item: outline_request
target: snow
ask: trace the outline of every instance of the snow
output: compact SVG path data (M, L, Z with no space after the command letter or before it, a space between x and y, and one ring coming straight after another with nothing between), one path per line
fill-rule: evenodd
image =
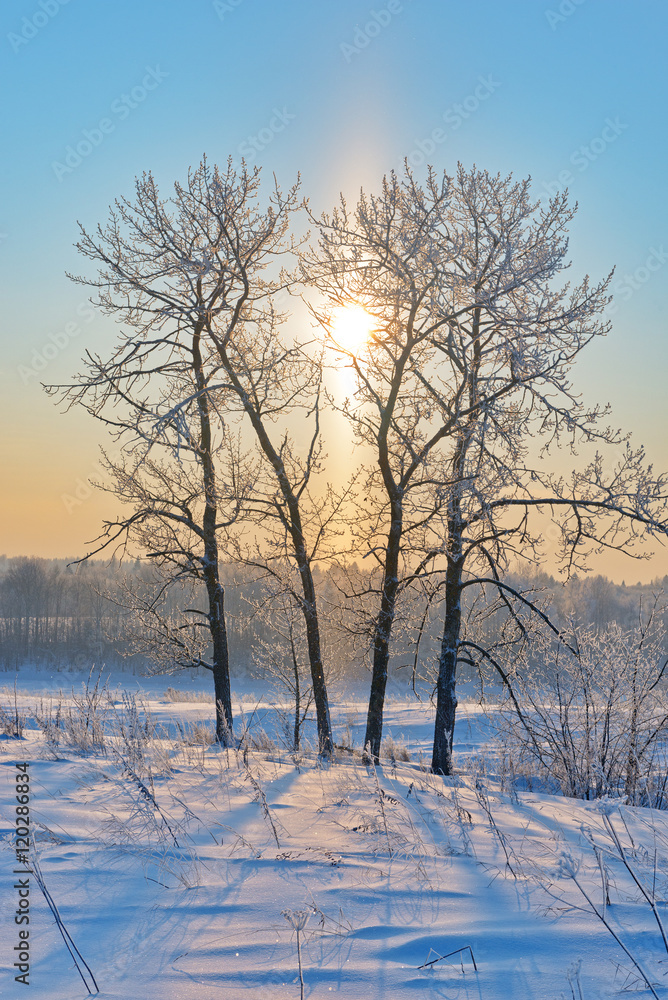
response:
M211 707L203 702L170 702L163 696L167 686L188 687L182 680L118 677L109 685L113 702L104 749L85 755L64 744L52 751L32 723L21 740L0 741L3 888L1 996L23 996L10 965L18 929L14 923L14 761L30 760L31 817L42 874L71 937L95 975L101 998L188 1000L300 997L296 933L282 911L310 910L301 938L305 996L372 1000L435 997L487 1000L575 997L610 998L625 989L651 996L614 938L586 902L572 875L602 909L601 871L587 833L603 848L611 898L605 917L664 997L667 958L654 914L633 883L605 832L602 811L608 811L644 884L662 901L667 892L668 816L649 810L501 789L497 778L481 770L490 730L474 702L460 704L454 755L461 772L453 779L435 778L424 769L434 709L393 689L387 706L385 731L409 748L412 759L367 769L356 756L341 752L336 763L321 765L311 752L293 757L281 745L271 746L279 720L275 710L251 685L234 693L235 713L244 715L251 735L264 729L263 750L229 751L163 736L144 743L123 740L115 721L124 713L123 690L143 697L143 709L173 734L201 721L211 723ZM33 876L31 887L31 997L74 1000L87 994ZM80 689L81 679L21 674L16 702L29 713L39 700ZM364 698L348 694L332 701L337 743L347 725L359 744L365 716ZM420 970L430 960L470 946L478 972L467 950ZM15 696L9 686L0 692L0 703L7 709Z

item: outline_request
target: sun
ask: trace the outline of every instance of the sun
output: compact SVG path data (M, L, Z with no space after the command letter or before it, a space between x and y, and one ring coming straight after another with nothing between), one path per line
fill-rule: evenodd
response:
M344 306L335 307L332 312L331 336L333 343L347 353L354 354L361 349L368 340L371 333L376 327L376 320L358 304L352 303Z

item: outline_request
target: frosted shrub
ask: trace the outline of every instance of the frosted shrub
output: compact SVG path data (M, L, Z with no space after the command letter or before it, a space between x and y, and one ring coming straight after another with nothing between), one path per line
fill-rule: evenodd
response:
M542 667L531 666L526 660L513 666L511 677L513 694L501 706L497 727L507 768L512 775L536 776L560 788L563 794L588 799L605 795L626 796L630 803L663 807L668 803L668 699L666 695L666 634L654 627L652 615L649 622L626 632L614 624L599 635L593 630L575 630L568 647L545 648Z
M13 694L13 708L7 709L0 703L0 734L11 738L22 739L26 721L25 713L20 713L18 707L16 681L15 679Z
M393 766L398 762L407 762L411 760L411 756L409 750L402 742L394 740L393 736L386 736L381 743L381 757L389 760Z
M148 708L145 704L138 700L135 694L124 691L122 695L122 706L116 710L111 721L111 730L117 739L118 745L123 747L125 754L137 766L143 763L147 754L154 746L157 735L157 728Z
M92 670L85 685L80 692L72 691L71 704L67 704L61 692L54 712L52 702L45 706L43 702L34 711L35 720L52 752L61 744L83 755L103 752L106 745L106 729L110 716L113 712L113 705L106 684L100 684L100 673L93 682Z

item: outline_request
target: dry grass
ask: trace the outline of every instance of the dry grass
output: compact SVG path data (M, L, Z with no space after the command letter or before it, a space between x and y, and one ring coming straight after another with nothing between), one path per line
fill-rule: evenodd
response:
M381 756L389 760L393 765L397 762L408 762L412 760L411 755L407 747L401 742L396 740L390 736L386 736L381 743Z
M216 736L214 731L204 723L196 723L181 724L177 722L177 727L179 731L179 742L186 746L209 746L216 743Z
M165 693L165 697L169 702L176 703L199 703L214 704L214 696L210 693L198 691L185 691L171 687L168 687Z

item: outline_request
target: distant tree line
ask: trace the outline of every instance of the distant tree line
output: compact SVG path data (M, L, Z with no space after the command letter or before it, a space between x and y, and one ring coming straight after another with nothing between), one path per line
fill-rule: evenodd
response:
M63 559L0 556L0 666L7 669L39 663L59 667L105 665L151 672L178 669L171 650L166 659L156 636L145 630L145 619L137 623L136 602L143 594L147 601L154 599L156 581L153 567L144 560L89 560L74 566ZM229 641L235 660L244 674L261 679L277 674L290 659L284 644L281 621L275 617L265 585L251 571L228 564L220 566L220 576L226 582ZM325 640L340 673L355 673L360 664L352 644L340 630L328 629ZM176 618L182 594L168 590L161 606L160 621ZM316 571L320 591L332 601L332 581ZM199 596L195 587L191 595L195 603ZM128 608L127 597L132 594L133 606Z
M117 565L86 564L75 573L65 561L22 557L8 559L4 555L0 560L0 664L6 668L31 663L45 663L57 666L77 664L83 665L118 660L126 650L121 639L121 610L105 595L117 571Z
M64 667L106 664L149 671L164 668L151 637L142 644L135 633L135 613L123 606L125 591L154 593L153 567L138 560L87 561L74 568L65 560L7 556L0 557L0 666L7 669L35 663ZM294 670L290 640L295 648L302 642L294 623L285 618L285 607L272 606L266 582L232 564L222 564L219 572L226 585L229 639L235 661L249 677L261 679L272 677L289 688ZM600 575L573 576L564 583L545 573L524 577L511 573L507 579L516 590L531 591L563 628L571 620L601 632L614 623L625 630L637 624L640 606L650 607L655 593L668 591L668 576L644 585L618 584ZM428 690L436 675L440 637L438 600L429 602L416 591L406 596L399 609L398 640L390 660L391 675ZM341 608L337 570L331 569L314 573L319 597L329 611L323 632L330 672L342 681L367 677L369 647L357 622ZM476 636L483 642L502 627L504 616L500 610L476 621ZM162 609L165 615L178 613L179 597L167 593L173 604ZM305 697L308 691L308 668L303 662L299 673ZM465 606L465 617L476 618L472 604ZM372 571L359 571L371 586Z

